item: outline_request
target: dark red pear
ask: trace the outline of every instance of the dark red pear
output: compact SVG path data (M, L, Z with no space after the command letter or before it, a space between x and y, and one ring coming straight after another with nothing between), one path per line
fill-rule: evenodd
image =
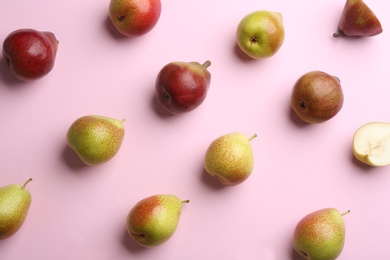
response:
M43 31L39 31L32 29L20 29L10 33L3 42L3 55L13 74L20 80L27 81L41 78L50 72L54 66L58 45L58 41L52 32Z
M332 35L335 37L342 36L373 36L382 33L382 28L381 24L379 20L372 10L361 0L347 0L340 18L338 26L338 31Z
M172 62L164 66L160 71L157 77L155 85L156 97L159 103L168 111L173 114L179 114L193 110L199 106L205 100L210 83L211 75L207 68L211 65L211 61L207 61L203 64L196 62Z
M293 88L291 98L291 107L301 119L307 123L322 123L334 117L342 108L344 99L343 92L338 78L321 71L311 71L301 76L296 82Z

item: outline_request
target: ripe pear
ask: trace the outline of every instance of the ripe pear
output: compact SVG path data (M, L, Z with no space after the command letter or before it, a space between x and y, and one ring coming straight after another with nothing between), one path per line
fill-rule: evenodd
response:
M0 240L7 238L11 236L17 232L23 224L28 213L31 203L31 193L24 187L33 179L29 178L22 186L15 184L8 185L0 188Z
M162 5L160 0L111 0L109 6L109 17L115 27L119 32L125 36L131 36L135 37L144 35L153 29L157 23L160 17Z
M353 153L356 158L360 161L371 166L383 166L390 165L390 123L380 122L369 122L358 128L354 135L353 140Z
M349 210L341 214L337 209L331 208L325 208L320 210L310 213L299 221L295 229L293 237L293 247L299 254L307 259L314 260L333 260L337 258L343 250L345 238L345 225L342 216L350 212Z
M254 165L254 157L250 141L258 135L255 134L249 138L242 133L238 132L228 134L224 135L214 140L209 146L206 152L204 162L204 167L207 173L216 178L223 184L227 186L234 186L240 184L248 178L252 172Z
M347 0L340 18L338 26L338 31L332 35L335 37L342 36L374 36L379 34L383 32L381 24L379 20L372 10L361 0Z
M33 29L25 28L27 29L19 29L12 32L7 36L3 43L3 55L11 71L17 79L24 81L29 81L41 78L49 73L54 67L58 45L58 41L56 37L52 32L46 31L40 31Z
M95 115L89 115L81 117L74 121L68 130L66 138L69 147L73 149L84 163L91 166L101 164L107 162L116 155L123 141L125 131L124 130L123 121L108 117Z
M205 62L206 63L201 64L197 62L172 62L164 66L160 71L157 76L155 85L156 97L159 103L168 111L173 114L179 114L193 110L199 106L205 100L210 83L211 75L207 69L211 64L210 60Z
M284 42L285 32L281 13L267 10L258 10L246 15L239 23L236 30L236 41L238 46L245 54L254 59L261 59L273 56L280 48Z
M136 204L129 212L127 218L127 230L130 236L140 245L146 247L151 247L159 245L167 241L173 235L177 228L181 213L183 203L188 203L190 200L180 200L177 196L168 194L158 194L143 199Z
M322 123L334 117L341 109L343 105L344 97L340 82L338 78L321 71L311 71L303 75L298 79L293 87L291 98L291 107L300 118L307 123Z

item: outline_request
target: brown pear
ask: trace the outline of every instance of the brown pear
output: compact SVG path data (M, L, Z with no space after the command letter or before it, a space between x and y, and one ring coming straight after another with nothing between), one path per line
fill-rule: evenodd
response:
M371 9L361 0L347 0L340 18L338 26L338 31L332 35L336 37L343 35L346 36L373 36L382 33L382 28L381 24L379 20Z
M311 71L301 76L296 82L293 88L291 98L291 107L300 118L307 123L322 123L334 117L342 108L344 99L343 92L338 78L321 71Z

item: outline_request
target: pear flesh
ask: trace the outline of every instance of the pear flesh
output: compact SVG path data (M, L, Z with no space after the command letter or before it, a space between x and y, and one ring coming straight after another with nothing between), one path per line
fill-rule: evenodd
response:
M390 165L390 123L378 122L369 122L360 127L355 133L353 139L353 153L356 158L360 161L371 166L383 166Z
M5 239L13 235L20 229L24 222L27 216L31 203L31 194L25 187L32 179L30 178L25 182L23 186L13 184L6 186L0 188L0 240Z
M254 165L254 157L250 141L257 136L256 134L249 138L245 135L238 132L228 134L224 135L214 140L209 146L206 152L204 162L204 168L208 174L218 179L223 184L227 186L235 186L245 181L251 175Z
M169 194L157 194L159 195L154 195L141 200L129 211L127 218L127 230L129 235L140 245L144 247L152 247L157 246L169 240L176 231L180 217L183 203L188 203L190 200L180 200L177 196Z
M345 225L342 216L350 212L349 210L341 214L337 209L331 208L326 208L311 213L307 215L299 221L295 229L293 237L293 247L298 253L306 259L315 260L334 260L340 255L343 249L345 240Z
M124 136L124 131L123 120L118 120L113 118L103 116L91 115L87 116L84 116L74 121L68 130L66 139L69 147L73 149L84 163L91 166L101 164L106 162L113 158L117 153L122 143Z

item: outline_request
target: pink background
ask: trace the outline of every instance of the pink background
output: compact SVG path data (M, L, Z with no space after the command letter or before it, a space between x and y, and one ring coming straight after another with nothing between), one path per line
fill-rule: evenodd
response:
M60 42L55 67L47 76L37 81L26 83L15 80L6 67L4 60L0 60L1 175L0 186L16 183L22 184L29 176L34 179L28 186L33 200L27 219L17 234L0 242L0 256L1 260L20 259L92 259L96 260L119 259L253 259L268 260L301 259L292 250L292 234L296 224L307 213L326 207L352 211L345 218L347 232L345 246L339 259L390 259L388 235L390 231L390 175L388 167L376 168L365 166L353 158L351 147L352 137L357 128L370 121L390 121L389 52L390 4L385 1L366 0L381 21L384 32L376 37L355 39L333 38L344 4L343 0L312 1L306 0L284 1L192 1L162 0L162 12L159 22L151 32L139 38L121 37L108 19L108 1L77 1L19 0L0 2L0 42L13 30L24 28L53 31ZM161 111L154 98L154 81L161 67L172 61L194 61L203 62L208 59L213 63L209 68L212 78L207 98L202 105L192 112L178 116L170 116ZM191 201L183 210L177 231L167 243L155 248L145 249L136 245L126 233L125 220L129 209L142 198L159 193L170 193ZM70 124L79 117L87 114L96 114L125 119L126 134L120 152L108 163L95 167L84 166L73 152L66 147L65 135ZM344 106L338 115L326 123L306 126L291 112L289 101L292 87L298 77L311 70L321 70L340 78L345 97ZM203 156L210 142L221 135L236 131L259 136L252 141L255 158L255 168L250 178L239 186L225 188L203 172ZM284 44L276 55L268 59L256 61L246 58L235 46L235 29L243 16L260 8L282 12L286 32Z

